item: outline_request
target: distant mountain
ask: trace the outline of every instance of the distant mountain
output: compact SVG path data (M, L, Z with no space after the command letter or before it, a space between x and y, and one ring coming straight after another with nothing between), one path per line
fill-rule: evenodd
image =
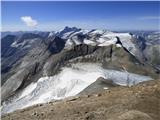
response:
M2 75L2 97L3 105L2 112L3 114L27 107L38 103L42 103L77 95L92 84L100 77L104 78L104 80L112 80L115 86L131 86L140 82L158 78L159 74L159 63L160 59L158 56L158 51L154 56L152 48L148 46L147 40L142 36L136 35L138 34L113 32L106 30L100 30L96 29L90 30L86 30L74 27L65 27L63 30L55 32L54 31L48 32L27 32L19 34L9 34L1 38L2 46L2 55L1 53L2 61L1 69ZM154 54L159 45L158 43L154 50Z
M160 32L158 31L133 31L135 32L131 32L134 34L142 38L143 38L145 44L145 48L143 49L143 53L149 62L150 63L154 65L159 69L160 69Z
M7 31L9 32L5 31L7 32L1 32L1 38L2 38L8 35L13 35L18 36L22 35L26 33L31 33L40 35L44 37L48 36L50 32L34 31L23 31L11 32Z
M128 31L134 34L135 35L142 37L147 41L145 42L149 42L146 44L150 44L148 43L153 44L158 44L156 43L160 44L160 32L158 31Z

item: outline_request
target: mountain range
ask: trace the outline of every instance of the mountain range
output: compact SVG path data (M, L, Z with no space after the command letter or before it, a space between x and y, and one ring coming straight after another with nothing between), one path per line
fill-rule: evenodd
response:
M1 39L1 65L2 81L1 79L2 87L1 91L2 105L2 114L10 113L16 110L25 108L36 104L65 99L65 98L87 94L119 86L134 86L142 82L157 79L159 79L160 67L160 39L159 32L114 32L106 30L99 30L97 29L89 30L73 27L65 27L64 30L47 32L38 31L26 32L2 32ZM99 82L104 84L99 85Z

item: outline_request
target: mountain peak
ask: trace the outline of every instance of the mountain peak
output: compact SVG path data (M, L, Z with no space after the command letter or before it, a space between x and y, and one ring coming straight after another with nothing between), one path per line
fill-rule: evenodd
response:
M82 29L75 27L71 27L67 26L62 30L64 31L68 31L66 32L71 31L78 31Z

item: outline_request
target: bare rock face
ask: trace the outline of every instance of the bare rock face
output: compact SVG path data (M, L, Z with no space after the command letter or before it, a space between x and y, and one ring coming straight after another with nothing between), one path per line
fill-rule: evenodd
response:
M158 66L156 67L160 69L160 45L158 44L154 44L156 45L148 45L144 51L143 51L149 63L154 64L152 65Z
M97 92L98 95L96 96L99 96L99 93L103 92L104 90L108 90L110 88L120 86L116 84L110 79L104 79L103 77L99 77L96 81L82 91L79 95L84 95L89 94L87 95L96 94Z
M53 75L57 72L56 71L60 70L58 69L63 66L70 60L80 56L84 56L92 53L98 48L95 46L90 46L83 44L79 45L78 45L69 50L64 50L57 54L51 56L48 60L47 62L46 60L46 65L44 65L45 67L46 74L49 76Z

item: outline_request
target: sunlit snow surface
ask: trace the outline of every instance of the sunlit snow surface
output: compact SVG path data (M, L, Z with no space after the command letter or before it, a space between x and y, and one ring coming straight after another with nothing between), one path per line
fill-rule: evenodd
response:
M96 79L100 77L109 78L113 80L116 83L120 85L125 85L130 84L128 85L136 84L143 81L151 80L152 79L148 76L144 76L126 72L122 71L112 70L102 69L101 64L83 63L76 63L78 64L73 64L72 67L64 67L60 73L54 76L48 77L41 77L38 81L37 83L33 83L23 90L21 94L18 98L14 99L9 103L7 104L3 104L2 109L2 114L7 113L30 106L35 104L48 102L52 100L62 99L67 97L74 96L81 92L82 91L91 84L96 81ZM128 81L129 78L129 83Z
M95 46L95 45L102 46L108 46L114 44L116 44L118 40L117 37L119 38L120 42L121 42L123 47L127 49L131 54L136 55L139 53L138 49L137 49L135 44L134 44L132 39L134 39L134 38L131 34L127 33L116 33L108 31L102 30L95 30L91 32L86 30L87 31L82 30L74 33L72 32L68 32L64 34L64 38L68 38L65 45L65 49L68 49L73 48L71 46L82 44L92 45ZM83 41L80 41L78 40L76 35L80 35L78 34L83 35L87 34L93 36L97 34L101 34L101 36L96 38L97 39L89 39L85 38Z

